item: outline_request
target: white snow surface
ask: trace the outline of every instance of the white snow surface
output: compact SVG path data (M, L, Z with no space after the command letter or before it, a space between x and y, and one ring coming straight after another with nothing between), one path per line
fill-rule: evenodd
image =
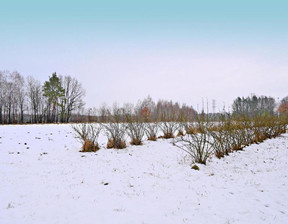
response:
M143 146L130 146L124 150L105 149L107 138L101 135L99 141L102 148L96 153L80 153L81 144L74 138L74 134L70 125L27 125L17 126L0 126L0 224L52 224L57 223L62 224L129 223L164 224L191 223L204 224L208 223L219 224L245 223L262 224L288 224L288 135L284 134L276 139L267 140L263 143L249 146L242 151L233 153L220 160L214 157L209 160L206 166L199 165L200 171L193 170L188 156L180 149L172 145L170 140L160 139L156 142L145 141Z

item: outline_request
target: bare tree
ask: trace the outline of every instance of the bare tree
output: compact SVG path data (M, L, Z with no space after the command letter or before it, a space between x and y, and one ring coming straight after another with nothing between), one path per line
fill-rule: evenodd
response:
M27 79L27 92L29 105L31 109L32 113L32 121L33 123L37 123L41 122L41 119L43 115L43 111L41 109L42 103L43 105L42 88L41 83L37 80L35 80L32 76L28 76Z
M5 103L5 98L4 93L5 95L5 90L6 84L5 86L6 79L5 81L5 76L4 72L0 71L0 123L1 125L4 121L3 120L4 107Z
M135 109L136 115L142 117L142 120L143 118L145 122L152 119L155 120L158 118L152 116L156 115L155 114L155 103L149 95L147 95L149 96L142 101L139 101Z
M60 111L61 117L61 122L69 122L72 112L78 108L83 107L84 105L83 97L85 96L85 91L82 87L81 83L76 79L71 77L72 76L60 76L60 79L61 85L64 90L64 95L61 99L60 108L61 106L61 113Z
M14 101L15 105L14 106L16 109L15 115L17 116L16 119L18 123L24 123L24 107L26 95L25 88L25 81L23 77L18 72L14 72L12 73L12 77L14 88ZM19 110L19 114L17 117L18 109ZM14 119L15 121L15 118Z
M6 84L6 89L5 87L6 95L6 106L7 116L7 120L6 122L10 124L12 123L14 115L13 113L15 113L14 106L15 104L14 91L15 93L13 81L11 73L9 73L7 77Z
M102 104L100 108L98 109L98 113L100 122L104 123L108 122L109 110L108 106L106 104Z
M9 76L6 76L7 79L6 80L4 89L5 91L5 103L6 119L6 123L12 124L12 109L14 101L13 92L14 92L13 83L13 82L9 80L10 78L10 73Z
M0 98L0 115L1 123L22 123L24 119L24 107L25 97L24 82L24 78L16 71L15 71L11 73L8 71L2 71L0 74L1 95Z

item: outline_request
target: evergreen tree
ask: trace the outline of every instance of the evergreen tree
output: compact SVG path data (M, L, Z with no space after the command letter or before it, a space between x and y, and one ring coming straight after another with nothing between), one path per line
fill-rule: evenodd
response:
M44 95L47 99L47 121L49 122L53 122L57 121L57 114L56 112L57 106L61 106L59 104L59 99L63 97L65 92L58 77L56 73L57 72L53 73L51 77L49 77L49 81L46 81L43 86L43 97Z

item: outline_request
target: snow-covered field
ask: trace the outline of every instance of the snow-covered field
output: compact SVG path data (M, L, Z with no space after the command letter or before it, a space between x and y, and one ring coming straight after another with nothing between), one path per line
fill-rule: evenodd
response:
M101 136L99 140L102 147L97 153L79 153L81 144L74 139L70 125L27 125L23 126L0 126L0 224L50 224L57 223L62 224L127 223L168 224L187 223L206 224L259 223L284 224L288 223L288 135L284 134L280 138L268 140L261 144L248 147L243 151L235 153L220 160L215 158L209 159L207 166L200 165L200 171L192 170L190 166L189 158L179 149L173 146L170 141L161 139L156 142L145 141L144 146L135 146L122 150L104 149L106 142L106 136Z

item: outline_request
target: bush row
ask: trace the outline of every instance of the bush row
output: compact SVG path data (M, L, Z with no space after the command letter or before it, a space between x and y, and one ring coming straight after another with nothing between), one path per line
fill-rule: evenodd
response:
M84 123L72 125L76 138L79 139L82 144L82 148L81 152L94 152L100 149L98 142L99 136L102 130L107 137L107 148L121 149L126 148L127 144L126 143L127 135L130 139L130 145L142 145L145 138L151 141L155 141L159 138L174 138L175 134L180 127L179 123L171 122L151 122L147 123L138 121L132 121L124 123L122 122L100 123ZM158 135L161 133L162 131L162 135Z
M234 151L238 151L251 144L263 142L266 138L274 138L286 132L287 124L287 119L269 115L264 115L252 117L234 117L228 114L224 114L216 121L212 121L203 114L198 116L195 122L145 122L142 120L131 117L126 117L126 123L116 117L111 122L101 123L87 123L77 124L72 126L78 139L82 142L82 152L89 152L99 150L98 138L101 131L104 131L107 137L107 148L124 149L127 145L126 141L127 135L130 139L130 145L142 145L145 137L149 140L155 141L159 138L174 138L173 144L188 153L191 157L194 163L206 164L207 159L213 154L220 158Z
M217 158L221 158L234 151L242 150L245 147L254 143L258 144L269 138L274 138L286 132L287 124L287 119L269 115L265 115L250 117L234 117L228 114L224 114L217 122L212 122L203 116L199 116L196 122L189 124L185 124L186 134L185 136L181 136L174 140L174 144L189 154L194 162L204 164L206 164L207 159L213 154L215 154Z

